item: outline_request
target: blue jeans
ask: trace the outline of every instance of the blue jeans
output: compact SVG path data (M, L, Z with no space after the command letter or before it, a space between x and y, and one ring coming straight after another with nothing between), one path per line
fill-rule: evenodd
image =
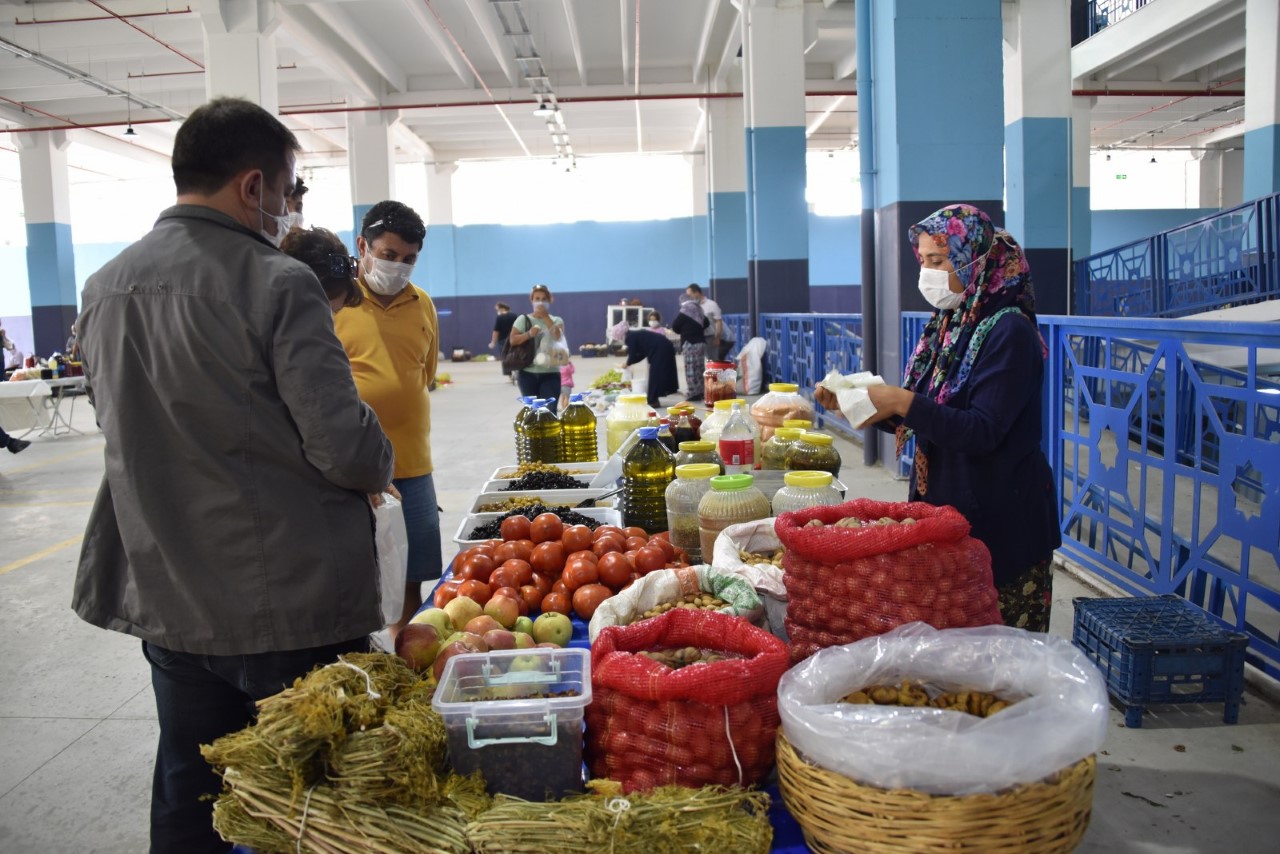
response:
M560 375L558 370L543 372L534 372L526 370L519 371L517 375L517 381L521 396L533 396L544 399L550 398L551 402L549 406L552 412L556 412L560 395L561 386Z
M406 581L419 583L440 578L442 574L443 564L440 538L439 511L432 474L417 477L393 479L393 483L402 496L402 504L409 547Z
M343 653L368 651L368 637L320 647L237 656L200 655L176 652L143 641L143 653L150 664L160 730L153 776L150 851L154 854L199 854L232 850L212 827L212 801L199 800L205 795L218 795L222 781L200 754L199 746L248 726L254 719L254 702L276 694L317 665L332 663Z

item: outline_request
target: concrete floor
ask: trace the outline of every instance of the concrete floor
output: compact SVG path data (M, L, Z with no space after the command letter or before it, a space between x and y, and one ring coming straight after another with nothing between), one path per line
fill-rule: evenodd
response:
M83 624L68 608L81 535L102 470L102 438L93 426L92 410L80 403L73 422L87 434L37 440L19 457L0 452L0 677L8 693L0 697L0 851L133 852L146 850L151 766L157 729L148 671L137 640ZM1112 709L1110 736L1099 759L1093 821L1080 851L1185 854L1192 852L1274 852L1280 823L1280 710L1251 693L1235 727L1221 724L1221 706L1156 708L1138 731L1123 728L1123 714ZM510 425L516 389L503 382L497 364L442 364L455 381L433 395L433 437L446 557L457 551L450 541L478 486L496 466L513 458ZM856 494L899 500L906 488L879 468L863 469L860 449L841 442L847 464L841 476ZM1070 635L1072 597L1093 592L1061 572L1055 579L1054 633ZM594 359L579 362L578 379L584 386L616 360Z

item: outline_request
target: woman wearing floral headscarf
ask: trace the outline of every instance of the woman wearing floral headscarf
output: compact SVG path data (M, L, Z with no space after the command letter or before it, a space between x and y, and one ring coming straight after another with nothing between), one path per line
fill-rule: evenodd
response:
M1060 544L1059 509L1051 471L1041 449L1041 394L1047 349L1035 326L1034 295L1029 267L1017 242L976 207L960 204L939 210L908 230L921 269L918 289L935 309L909 360L902 388L887 386L868 389L877 413L868 422L897 432L899 454L909 437L916 436L915 463L909 490L910 499L957 507L972 525L972 535L988 546L1005 624L1036 631L1049 630L1052 552ZM817 399L829 408L838 408L833 395L820 387Z

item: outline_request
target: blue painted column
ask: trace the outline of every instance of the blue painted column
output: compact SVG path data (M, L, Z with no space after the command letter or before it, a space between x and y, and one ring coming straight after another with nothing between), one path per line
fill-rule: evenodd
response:
M804 4L790 0L753 0L743 3L744 35L744 70L748 267L748 306L753 322L760 312L809 312L808 212L805 199L806 161L803 31Z
M394 113L369 111L348 114L348 162L353 210L353 226L352 249L355 253L355 239L360 233L364 216L372 206L381 201L394 198L394 148L388 124L396 118Z
M995 223L1003 223L1004 140L1001 0L889 0L870 4L871 33L857 35L858 50L871 49L875 166L877 179L876 216L877 277L875 298L878 333L876 345L878 369L888 382L900 382L903 347L914 347L915 341L901 341L901 312L930 309L917 290L919 267L906 236L909 227L937 209L954 202L970 203L986 211ZM880 457L894 460L894 437L881 435ZM941 71L936 57L954 57L953 66Z
M1038 311L1060 315L1067 312L1071 253L1071 200L1073 153L1070 53L1070 7L1059 0L1022 0L1011 7L1004 29L1004 105L1007 209L1004 225L1024 249L1034 277Z
M1244 201L1280 192L1280 58L1276 55L1280 47L1280 4L1273 0L1246 0L1246 18L1245 75L1248 86L1245 105L1244 162Z
M1080 260L1092 254L1092 244L1091 229L1092 219L1090 185L1091 177L1091 112L1095 99L1091 97L1072 97L1072 159L1070 213L1070 237L1072 261ZM1072 279L1072 292L1074 296L1076 285L1073 266Z
M35 355L45 357L64 350L71 326L78 314L70 209L66 148L69 142L62 130L12 134L19 150L21 182L26 226L28 287L32 309L32 325Z
M707 195L709 283L712 296L726 313L744 313L748 311L748 288L747 205L744 137L743 98L720 98L707 101L707 141L709 184Z

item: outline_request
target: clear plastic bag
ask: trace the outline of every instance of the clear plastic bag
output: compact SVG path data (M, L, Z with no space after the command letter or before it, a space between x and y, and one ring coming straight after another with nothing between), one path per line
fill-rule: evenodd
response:
M808 761L862 783L889 789L907 788L932 794L961 795L1000 791L1014 784L1036 782L1096 752L1104 744L1109 703L1099 670L1067 640L1000 626L941 630L916 622L855 643L823 649L784 675L779 687L779 710L787 738ZM846 694L873 685L898 685L903 679L924 684L930 694L967 689L988 692L1014 703L988 719L936 708L840 704Z
M401 502L387 493L383 493L381 503L374 508L376 553L378 562L381 610L386 626L399 621L402 615L407 574L408 556L408 539Z

